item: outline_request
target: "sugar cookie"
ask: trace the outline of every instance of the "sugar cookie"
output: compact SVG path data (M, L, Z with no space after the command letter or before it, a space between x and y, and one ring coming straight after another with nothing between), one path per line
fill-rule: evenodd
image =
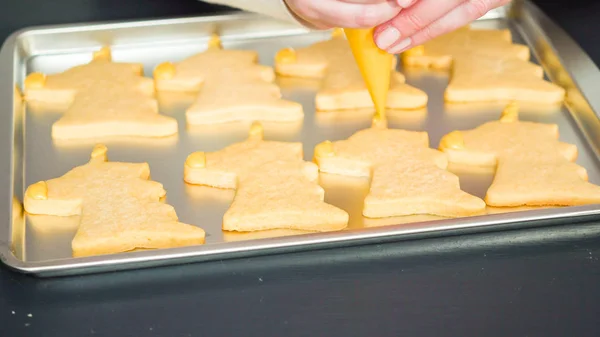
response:
M159 114L158 102L153 98L133 89L121 86L117 86L105 81L99 80L88 88L79 92L71 105L60 119L52 125L52 138L57 140L86 139L100 138L108 136L124 136L157 137L169 136L178 133L178 122L173 118Z
M420 46L415 47L405 52L401 56L402 62L405 67L418 68L429 68L441 70L447 70L451 68L453 61L457 58L474 55L493 55L500 58L509 57L514 57L526 61L530 59L530 51L527 45L516 44L512 43L512 35L509 29L473 29L469 26L465 26L452 32L445 34L430 41Z
M154 85L152 79L143 77L143 66L140 64L112 62L110 49L103 48L94 54L90 63L74 67L62 73L51 75L33 73L27 76L24 85L26 102L36 104L57 104L68 107L64 116L52 126L52 137L57 140L90 139L117 136L152 137L164 137L176 134L178 129L176 119L158 114L158 104L154 97Z
M273 83L275 76L272 68L258 64L258 53L254 51L242 50L223 50L216 35L209 44L209 48L203 52L190 57L176 64L168 62L159 65L154 69L154 74L157 90L162 91L176 91L199 92L197 99L186 111L187 123L191 125L212 124L242 121L281 122L295 122L303 119L303 109L301 104L282 99L280 88Z
M420 46L415 47L403 53L401 57L404 66L408 68L431 68L441 70L450 70L450 82L445 92L445 101L450 102L470 102L515 101L553 104L563 102L565 94L564 89L543 79L544 72L542 68L528 61L530 57L530 51L527 46L513 43L510 30L506 29L495 30L491 29L472 29L467 26L432 40Z
M511 104L505 109L500 120L486 123L472 130L464 131L455 131L442 138L439 148L447 154L451 162L464 165L496 167L495 177L485 199L488 205L498 207L539 206L567 206L600 203L600 187L587 182L587 171L582 167L574 163L578 152L575 145L560 142L557 124L547 124L519 121L517 104Z
M223 218L223 230L243 232L278 229L286 229L310 231L334 231L344 229L348 223L348 213L324 202L324 191L318 184L318 167L313 163L304 161L302 143L263 141L262 126L255 122L251 127L249 139L235 144L213 153L196 152L190 155L184 164L184 176L186 183L231 189L236 189L236 195L230 207Z
M106 154L107 150L102 144L94 148L89 163L75 168L61 177L36 183L27 188L24 200L25 210L31 214L61 216L65 217L69 216L80 215L80 224L72 243L73 256L77 257L125 252L137 249L150 249L179 247L204 243L205 233L201 228L179 222L174 207L159 201L167 193L160 183L149 180L150 172L148 164L108 162Z
M112 62L111 52L109 48L105 47L94 53L91 62L71 68L61 73L48 75L41 73L32 73L27 76L24 82L24 97L27 102L48 103L70 104L78 92L87 89L101 80L107 81L116 85L136 90L151 97L155 91L152 79L143 77L143 65L136 63L126 63Z
M445 154L429 147L428 133L389 129L385 120L375 120L371 128L359 131L346 140L334 142L325 141L315 148L315 160L318 164L321 172L358 177L372 177L369 193L364 202L363 215L370 218L377 218L424 214L453 217L483 214L485 210L485 203L480 199L461 190L458 177L446 170L448 162Z
M543 69L538 65L512 57L500 58L496 56L486 56L478 55L456 59L452 70L450 82L445 92L445 100L451 102L475 102L498 101L515 101L553 104L563 102L565 95L565 90L559 86L543 79Z

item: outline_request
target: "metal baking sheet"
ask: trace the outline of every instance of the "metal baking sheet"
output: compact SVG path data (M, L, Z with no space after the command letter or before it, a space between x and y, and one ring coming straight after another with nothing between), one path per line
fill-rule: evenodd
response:
M177 61L204 50L211 32L220 33L225 48L251 49L260 52L260 63L271 65L276 52L283 47L302 47L327 38L330 32L314 32L251 14L239 13L211 17L41 28L29 29L15 33L5 43L0 54L0 119L0 170L2 218L0 225L0 252L3 262L17 270L41 276L52 276L87 273L332 247L425 237L579 222L595 219L600 213L599 206L500 211L495 209L490 215L456 219L443 219L427 216L380 219L366 219L361 216L362 203L369 181L322 174L321 182L326 191L326 201L347 210L351 215L349 229L340 232L294 235L285 231L248 234L225 233L221 231L221 220L235 192L188 185L183 182L183 164L186 156L195 151L214 151L245 138L249 125L240 123L208 128L191 128L186 126L184 112L194 95L162 94L158 96L162 113L179 119L179 136L163 139L111 139L61 143L52 141L50 134L52 123L60 117L60 112L23 107L13 96L27 74L33 72L56 73L89 61L91 52L104 45L111 45L115 61L144 63L147 77L158 62ZM164 184L167 191L167 201L175 207L181 221L203 227L207 233L206 245L183 248L135 252L83 258L72 258L70 244L77 227L78 218L37 217L23 216L21 202L25 188L36 181L57 177L86 162L93 146L99 140L108 146L110 161L149 162L153 179ZM600 83L600 71L573 41L531 3L516 1L513 5L493 11L476 23L477 28L512 28L515 41L529 44L538 62L543 65L549 78L568 89L567 103L563 108L522 107L521 119L559 124L562 140L576 144L580 150L579 163L588 169L591 182L600 184L599 150L600 146L599 97L590 91ZM436 146L443 135L453 130L471 128L498 117L505 103L449 105L442 102L448 75L406 70L407 83L427 91L430 96L427 110L393 113L391 127L429 131L432 146ZM282 128L266 126L266 138L271 139L304 142L305 160L311 160L314 146L321 141L345 139L358 130L370 126L370 116L358 113L315 113L313 101L318 82L287 79L279 79L285 98L303 103L306 113L304 124ZM467 192L483 197L493 177L493 172L462 171L454 168Z

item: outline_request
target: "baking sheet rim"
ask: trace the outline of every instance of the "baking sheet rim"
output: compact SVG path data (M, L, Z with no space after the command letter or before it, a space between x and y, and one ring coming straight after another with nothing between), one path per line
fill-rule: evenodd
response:
M397 241L420 237L446 236L458 232L478 232L500 230L510 226L524 228L552 225L541 221L564 225L566 219L576 223L600 216L600 205L595 205L523 211L514 213L495 214L464 218L427 221L430 225L427 229L411 229L409 225L393 225L384 227L349 230L342 232L306 234L298 236L261 239L223 244L210 244L198 246L78 258L31 262L22 261L15 257L11 251L12 203L14 192L13 155L10 160L0 166L0 181L9 187L3 203L7 216L0 226L0 259L12 269L41 277L92 273L111 270L134 269L153 266L240 257L247 255L266 255L278 251L295 251L367 244L371 241ZM145 20L121 23L64 25L44 28L38 27L21 30L10 36L0 51L0 81L11 82L3 84L15 89L16 76L13 67L17 39L25 34L61 32L83 27L100 30L149 25L195 22L209 22L234 18L255 16L253 14L236 13L194 18L151 20ZM7 155L13 153L14 145L14 117L11 113L9 118L0 127L0 137L4 138L3 146ZM564 41L569 42L570 53L587 56L557 25L552 33L558 34L564 48ZM537 19L538 27L540 18L554 25L538 8L526 1L521 9L527 15L531 15L530 10L539 11L532 16ZM0 101L13 103L13 92L0 92ZM598 69L588 57L582 62ZM548 35L550 45L561 54ZM568 67L566 71L577 81ZM600 80L600 70L595 75ZM12 106L7 111L13 111ZM594 109L596 116L598 110Z

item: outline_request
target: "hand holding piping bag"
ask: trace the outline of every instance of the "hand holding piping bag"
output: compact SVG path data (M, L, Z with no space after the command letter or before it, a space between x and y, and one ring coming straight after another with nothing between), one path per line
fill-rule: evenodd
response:
M339 0L286 0L289 8L301 19L319 28L343 27L374 104L376 115L376 120L385 121L385 113L390 81L393 58L392 54L398 54L414 46L419 45L431 39L460 27L482 16L490 10L505 4L511 0Z
M391 54L398 54L413 47L424 43L431 39L461 27L477 19L493 9L506 4L511 0L203 0L212 3L223 4L282 18L290 16L288 12L292 12L295 20L318 29L343 28L375 105L378 120L384 120L393 59Z
M374 28L375 41L378 47L392 54L398 54L410 48L424 43L433 38L461 27L479 18L491 10L509 3L511 0L285 0L292 12L316 28L324 29L337 27L352 28Z

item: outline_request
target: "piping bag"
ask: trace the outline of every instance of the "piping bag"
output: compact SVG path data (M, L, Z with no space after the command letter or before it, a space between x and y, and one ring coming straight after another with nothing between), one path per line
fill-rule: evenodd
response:
M387 99L390 83L394 55L380 49L375 43L373 35L375 28L363 29L345 28L344 32L351 48L353 54L361 73L369 92L375 107L376 117L380 120L386 120L385 115Z

